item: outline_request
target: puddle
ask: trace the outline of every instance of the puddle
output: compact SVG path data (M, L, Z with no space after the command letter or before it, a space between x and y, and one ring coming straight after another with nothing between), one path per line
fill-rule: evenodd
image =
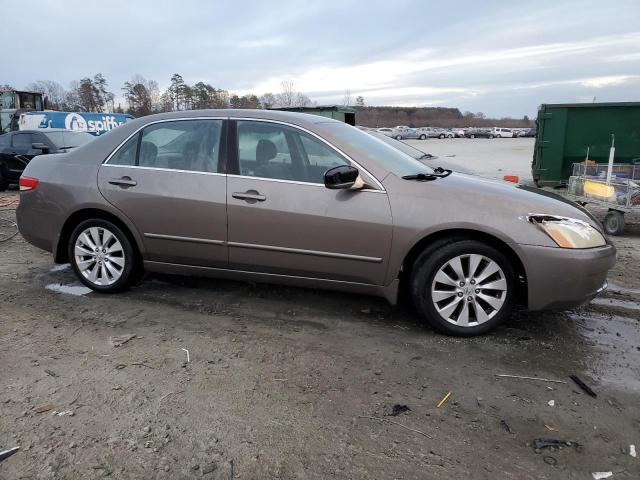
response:
M65 264L58 264L53 266L49 271L52 272L58 272L67 270L70 266L69 262Z
M606 306L622 308L630 310L640 310L640 304L636 302L625 300L616 299L610 298L596 298L591 301L592 304Z
M92 290L84 286L80 285L65 285L58 283L53 283L45 286L45 288L51 291L77 296L82 296L92 292Z
M579 334L593 345L593 354L588 355L585 367L588 373L602 383L614 385L622 389L636 391L640 390L640 357L637 350L640 327L637 319L622 316L590 313L572 313L567 316L580 327Z

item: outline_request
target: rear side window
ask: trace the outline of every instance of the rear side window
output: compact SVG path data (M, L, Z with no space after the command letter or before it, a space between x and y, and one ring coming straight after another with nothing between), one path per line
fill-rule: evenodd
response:
M137 166L149 168L157 168L216 173L218 164L222 127L222 120L187 120L164 122L147 126L144 130L127 141L111 158L108 163L114 165ZM139 147L138 142L140 135L142 135Z
M6 135L6 134L4 135L0 135L0 146L5 146L9 145L10 135Z
M30 134L17 134L13 136L12 145L16 147L26 147L30 149L31 148L32 140L32 135Z
M125 143L125 144L121 146L119 150L113 155L109 161L109 164L115 165L134 166L136 165L136 157L138 141L140 134L136 134Z
M217 172L222 126L222 120L190 120L184 121L164 122L144 128L138 156L138 165L143 167L162 168L213 173Z

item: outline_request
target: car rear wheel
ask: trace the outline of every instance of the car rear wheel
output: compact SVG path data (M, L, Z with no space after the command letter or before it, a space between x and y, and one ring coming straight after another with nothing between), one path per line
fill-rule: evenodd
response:
M494 135L490 134L488 137L489 139L493 139L494 137Z
M397 140L402 140L402 136L400 135L398 135L394 138Z
M125 233L117 226L110 221L99 219L90 219L82 222L75 228L70 237L68 248L68 255L73 269L80 280L87 286L96 291L104 293L113 293L125 290L134 282L138 261L134 248Z
M418 257L411 274L411 292L414 304L423 319L438 331L446 334L460 336L469 336L482 334L494 329L511 315L514 302L515 272L510 262L502 253L490 246L479 241L462 239L453 239L438 242L427 249Z
M440 139L444 139L445 137L445 135L444 134L440 134L439 137Z
M421 140L425 140L427 138L425 134L421 134L423 135L420 135L419 139Z
M469 135L469 137L470 138L474 139L476 137L474 136L476 135L473 134Z

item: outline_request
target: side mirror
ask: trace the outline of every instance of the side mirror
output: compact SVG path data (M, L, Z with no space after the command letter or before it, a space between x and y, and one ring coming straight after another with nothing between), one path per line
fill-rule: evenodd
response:
M353 187L356 183L359 177L359 172L357 168L349 165L343 165L334 167L326 171L324 175L324 179L325 187L329 189L348 189Z
M43 143L32 143L31 147L35 150L41 150L43 154L48 154L50 149L49 146Z

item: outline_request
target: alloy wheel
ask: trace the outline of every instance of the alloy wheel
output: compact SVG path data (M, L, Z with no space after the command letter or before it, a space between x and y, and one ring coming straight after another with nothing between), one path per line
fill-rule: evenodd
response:
M483 255L477 254L465 254L454 257L441 266L434 277L431 287L431 298L437 311L442 318L451 324L462 327L473 327L487 322L497 314L504 304L507 297L508 284L504 272L495 261Z
M74 257L76 265L81 274L90 282L99 286L105 286L112 285L120 279L125 269L125 255L123 246L116 236L106 228L97 226L85 229L78 235L74 247Z

